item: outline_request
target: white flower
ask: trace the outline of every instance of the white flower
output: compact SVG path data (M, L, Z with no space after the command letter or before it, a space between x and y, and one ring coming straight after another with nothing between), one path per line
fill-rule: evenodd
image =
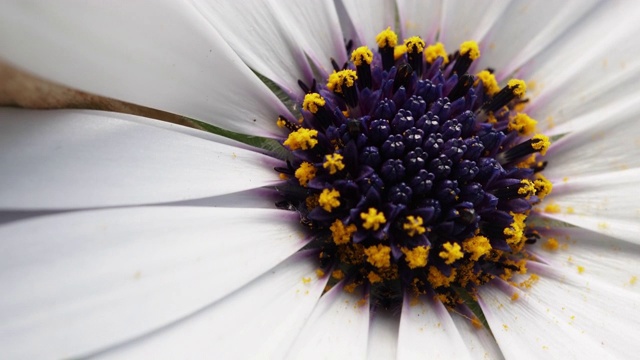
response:
M558 250L542 240L530 247L539 261L528 261L529 272L540 276L530 287L482 286L478 301L491 330L473 327L466 318L449 312L440 301L427 299L414 307L406 300L401 315L369 311L337 286L321 297L328 276L319 279L306 251L297 252L308 242L297 221L298 214L274 209L275 193L267 187L280 181L272 168L282 162L239 143L207 133L129 115L82 110L45 111L0 109L0 285L0 349L6 358L79 357L90 355L138 358L278 358L286 356L293 358L418 358L633 358L640 349L635 335L640 326L639 259L640 208L636 185L640 179L640 113L638 23L640 7L630 2L555 2L372 1L318 1L174 2L165 0L127 3L36 3L17 1L4 5L0 17L0 58L44 78L85 91L179 114L249 135L283 137L274 119L290 112L251 71L265 75L298 101L297 80L310 83L314 69L326 75L331 68L329 58L345 63L344 38L373 46L376 32L395 23L397 6L401 36L422 35L429 44L437 38L451 49L467 39L478 39L483 53L476 68L494 67L499 82L515 76L536 84L527 109L547 135L563 135L549 150L546 176L554 182L554 192L544 201L552 206L542 216L554 220L542 237L558 239Z

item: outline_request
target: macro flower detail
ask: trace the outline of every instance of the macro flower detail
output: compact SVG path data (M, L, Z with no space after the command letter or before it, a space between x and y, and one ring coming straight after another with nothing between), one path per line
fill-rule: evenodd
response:
M93 110L0 109L0 285L0 348L6 358L352 358L369 359L634 358L638 354L640 250L640 219L636 189L640 176L638 58L639 5L615 1L522 2L392 1L247 1L133 2L125 4L8 1L0 14L0 60L43 79L91 94L146 107L144 114L190 123L195 129L133 115Z
M375 36L379 46L376 55L364 45L359 47L349 56L354 63L336 64L324 87L314 81L312 86L301 84L304 94L302 122L292 123L280 116L277 125L291 131L283 145L295 150L286 165L276 169L292 180L278 190L317 236L310 246L318 249L323 274L338 268L347 278L345 287L367 287L372 306L400 307L403 297L435 293L448 307L470 313L460 293L477 295L477 287L496 277L509 281L515 270L525 273L524 261L533 256L525 250L525 243L535 243L539 232L526 226L526 219L541 198L537 196L538 188L545 197L553 187L541 174L545 164L537 155L544 156L551 143L543 134L522 138L534 131L536 122L523 112L526 102L526 83L518 79L510 79L500 91L494 91L495 77L484 69L482 77L470 75L467 70L481 56L476 42L464 41L455 53L447 55L442 44L434 45L439 52L436 58L423 54L426 44L419 36L404 40L404 56L396 54L397 34L388 28ZM431 284L427 265L433 266L449 278L444 287L439 279ZM336 223L350 228L348 240L341 235L338 247L335 239ZM291 146L300 142L301 134L314 134L313 147ZM301 183L299 174L309 172L314 163L313 179ZM345 255L355 253L363 246L365 250L361 259ZM428 248L440 249L426 256ZM471 253L465 258L462 248ZM401 289L399 294L387 289ZM308 199L319 198L318 204Z

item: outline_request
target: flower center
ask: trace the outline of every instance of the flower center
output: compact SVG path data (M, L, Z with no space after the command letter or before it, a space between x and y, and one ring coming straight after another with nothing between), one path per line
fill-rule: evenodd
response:
M336 283L342 281L348 291L360 287L369 293L373 306L395 306L405 296L428 294L437 296L448 306L455 307L480 286L497 277L508 279L516 272L526 273L526 244L535 242L537 234L525 225L531 208L551 191L551 183L540 174L546 164L539 159L547 150L550 141L543 135L534 135L536 122L524 113L526 84L513 78L501 89L490 69L471 75L468 70L481 53L474 41L464 42L454 54L447 54L441 42L428 46L418 37L412 37L399 44L395 33L388 29L377 35L378 51L375 55L365 46L352 51L351 62L335 68L325 85L301 85L305 93L301 120L296 123L280 118L277 124L290 132L283 145L292 152L287 166L275 169L289 179L281 189L287 208L295 208L316 237L310 247L318 249L320 273L331 273Z

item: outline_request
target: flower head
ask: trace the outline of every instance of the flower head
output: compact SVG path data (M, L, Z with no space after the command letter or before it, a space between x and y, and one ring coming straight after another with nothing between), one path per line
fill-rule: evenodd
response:
M478 351L491 357L631 357L638 353L634 335L637 324L638 221L636 185L640 177L638 135L637 49L629 45L637 34L638 7L630 3L547 3L487 5L475 2L463 11L431 9L431 2L383 3L363 11L356 2L255 2L132 3L123 9L91 2L69 7L53 4L8 3L0 14L0 59L67 86L198 119L200 126L246 142L128 115L79 110L47 111L4 109L0 110L0 206L2 210L0 280L7 294L0 303L3 351L10 357L80 357L98 354L127 356L284 357L375 355L382 357L474 357Z

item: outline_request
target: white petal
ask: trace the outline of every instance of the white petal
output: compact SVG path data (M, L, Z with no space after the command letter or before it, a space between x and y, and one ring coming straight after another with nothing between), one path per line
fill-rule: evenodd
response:
M443 4L443 0L397 0L398 13L400 24L402 37L420 36L429 44L435 41L441 29L441 17Z
M354 26L358 38L354 40L356 46L367 45L370 49L377 50L378 46L375 40L376 35L388 27L395 28L395 5L393 1L389 0L341 0Z
M369 322L369 303L368 298L360 300L353 294L348 293L342 289L342 286L338 285L322 296L318 304L287 355L288 359L365 359L367 351L367 346Z
M548 178L561 179L565 177L580 176L591 174L600 174L624 169L640 167L640 122L637 121L640 116L640 110L637 105L640 101L640 92L617 100L599 109L579 117L567 124L574 124L573 131L552 144L547 154L549 163L544 173Z
M640 15L640 3L628 2L607 1L600 3L599 7L570 31L523 67L518 75L535 83L535 87L529 93L533 100L528 108L532 115L542 120L550 118L551 132L560 133L569 129L561 125L571 120L571 128L581 126L581 121L572 121L627 96L638 92L637 84L640 79L640 48L634 45L640 25L637 20Z
M519 298L512 302L510 295L493 286L485 286L480 289L481 305L490 326L506 358L517 358L525 354L531 358L575 358L579 359L594 358L634 358L640 349L640 345L635 339L640 322L640 296L610 286L606 284L581 278L572 273L529 262L529 271L540 275L539 280L533 284L527 292L512 289L520 294ZM510 286L503 282L501 287L505 289Z
M637 188L640 181L640 168L583 177L571 177L555 183L553 192L545 201L559 205L561 213L541 212L543 216L558 220L613 237L635 243L640 243L640 205L637 198Z
M0 58L37 75L73 88L206 121L231 130L256 135L281 136L281 131L274 125L278 114L287 115L287 110L259 79L243 63L221 37L191 4L163 0L132 2L116 5L99 2L79 2L72 5L59 2L40 2L18 1L5 4L0 15Z
M289 33L293 35L296 41L324 75L332 72L331 58L335 59L338 64L343 64L348 60L345 47L345 40L343 36L333 0L304 1L292 0L271 0L271 5Z
M199 198L259 187L278 182L277 175L273 170L274 160L264 155L155 127L128 121L131 116L114 113L66 110L45 111L8 109L0 109L0 166L4 174L0 178L0 207L7 209L52 209L98 207L165 202Z
M369 329L369 334L367 354L367 359L371 360L382 359L392 359L396 358L398 342L399 316L391 311L380 309L375 309L371 314Z
M258 188L239 192L217 196L171 203L164 203L161 205L194 206L218 207L235 208L257 208L274 209L277 202L282 200L282 196L276 189L270 188Z
M470 359L471 357L465 344L465 340L461 336L448 311L440 301L430 297L423 297L416 301L406 296L403 304L400 325L398 351L398 359L434 358L451 359Z
M575 24L580 21L598 4L597 0L573 0L564 2L542 1L513 1L508 6L481 41L481 56L476 67L482 69L488 67L496 69L496 76L499 81L505 79L521 66L558 39Z
M560 268L564 271L575 273L586 279L591 279L634 292L640 292L640 284L638 280L640 273L640 245L618 240L592 231L578 228L552 228L548 230L544 229L539 230L546 236L544 240L539 241L530 247L538 259L556 268ZM546 242L549 237L556 239L560 245L555 249L549 247Z
M493 360L504 359L499 347L489 330L483 327L478 328L471 323L470 319L457 314L453 314L452 318L466 345L469 353L473 359L484 360L491 359Z
M229 296L183 320L140 340L106 353L106 358L128 358L133 359L152 358L156 359L197 358L241 359L255 358L276 359L283 357L318 301L329 277L318 279L315 273L317 259L296 254L259 278Z
M0 228L0 281L5 295L0 300L0 341L4 356L31 358L47 357L60 358L76 357L137 337L188 316L239 288L267 271L299 249L305 242L294 215L276 210L232 209L217 209L194 207L142 207L71 213L18 222Z
M499 22L509 21L503 14L511 3L510 1L500 1L496 2L476 1L471 2L463 0L454 0L452 1L444 1L442 5L442 14L441 33L438 40L442 42L448 51L452 53L458 50L461 43L469 40L480 41L485 38L490 29ZM419 17L420 13L413 16Z
M309 84L313 78L311 70L301 49L294 39L293 34L282 26L283 22L279 18L279 14L274 12L268 1L259 0L235 2L207 0L195 0L195 6L219 32L225 40L238 54L249 67L275 82L290 96L301 94L296 81L300 79Z

